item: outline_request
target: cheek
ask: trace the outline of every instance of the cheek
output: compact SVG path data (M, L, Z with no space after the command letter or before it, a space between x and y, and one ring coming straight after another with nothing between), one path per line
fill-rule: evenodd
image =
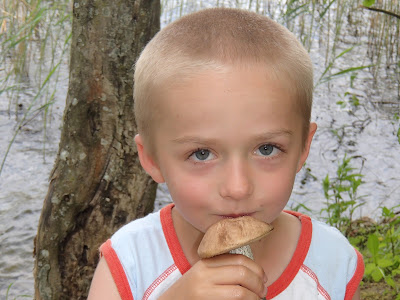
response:
M284 174L277 179L275 183L276 187L280 194L281 199L283 199L283 205L284 207L287 203L291 195L293 187L296 174L295 169L293 169L293 171L288 173L288 172Z
M182 172L182 170L177 170L172 176L168 176L167 184L171 195L174 202L184 202L189 203L192 205L197 205L201 203L204 197L208 191L206 187L205 180L200 177L200 178L192 176L186 172Z
M264 178L263 182L259 182L258 185L263 188L259 191L262 194L261 199L265 199L261 205L267 209L268 213L268 219L272 220L276 218L286 205L290 197L292 190L295 176L294 172L286 172L273 173L269 178Z
M174 177L172 181L167 182L168 187L171 195L174 202L180 205L187 203L191 205L187 206L205 207L209 205L207 200L211 197L210 185L200 178L192 178L189 176L183 176L180 178Z
M196 177L180 173L181 177L175 172L175 176L169 177L167 181L167 185L172 198L175 205L187 222L199 230L203 232L208 228L210 220L208 217L213 208L218 201L213 201L213 195L215 198L215 193L212 192L212 185L205 179L208 177Z
M209 203L203 199L207 199L206 193L201 189L197 188L197 189L189 185L176 185L171 183L168 187L172 198L176 208L184 219L195 228L200 231L205 232L208 226L206 222L206 216L208 212Z

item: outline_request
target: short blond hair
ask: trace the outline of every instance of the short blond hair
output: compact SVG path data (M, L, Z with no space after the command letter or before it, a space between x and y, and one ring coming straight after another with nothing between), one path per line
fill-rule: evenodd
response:
M171 23L162 29L147 45L142 52L136 64L134 79L134 89L135 115L139 134L151 144L151 128L156 125L156 119L163 114L157 110L158 105L154 96L159 88L171 86L205 70L221 71L226 66L265 66L266 74L273 77L286 82L288 88L293 90L298 100L297 105L301 114L304 118L304 126L303 139L304 143L308 134L311 112L313 88L313 70L311 61L307 52L294 35L288 29L267 17L249 11L229 8L213 8L199 11L185 16Z

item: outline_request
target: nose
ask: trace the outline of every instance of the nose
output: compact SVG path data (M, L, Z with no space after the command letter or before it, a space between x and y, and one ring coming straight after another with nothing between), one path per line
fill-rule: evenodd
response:
M237 200L243 200L248 199L253 192L253 184L251 178L251 171L248 162L237 159L232 161L227 162L223 169L221 176L220 193L221 197L228 199Z

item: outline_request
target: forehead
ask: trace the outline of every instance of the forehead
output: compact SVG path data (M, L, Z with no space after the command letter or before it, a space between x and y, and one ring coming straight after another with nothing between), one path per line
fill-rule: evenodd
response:
M293 127L292 123L301 119L295 95L285 82L267 75L265 71L256 68L252 69L232 68L223 72L205 71L179 82L166 86L158 91L157 95L158 117L157 123L163 128L168 128L174 132L201 130L202 127L194 123L204 123L203 128L213 126L215 133L224 129L230 129L239 132L247 127L256 131L263 131L263 127L269 126L272 131L280 130L284 127Z
M201 105L205 104L205 107L216 105L227 105L234 102L240 104L237 98L239 97L243 100L242 105L246 106L257 100L259 105L265 104L270 106L270 102L284 99L288 109L298 105L298 98L290 82L284 76L280 76L263 68L253 67L226 67L209 70L202 70L189 74L182 74L172 77L157 88L155 97L157 102L157 106L163 107L166 109L171 106Z

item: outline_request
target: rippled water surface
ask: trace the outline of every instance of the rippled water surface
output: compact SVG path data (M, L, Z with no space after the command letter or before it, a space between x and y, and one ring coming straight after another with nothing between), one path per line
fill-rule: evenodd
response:
M319 125L306 166L298 175L289 206L295 206L300 203L304 204L316 213L324 206L324 196L321 183L327 174L334 177L338 164L347 152L347 157L354 156L352 164L356 170L364 175L364 184L360 186L359 195L364 195L366 204L356 212L356 216L379 217L379 206L384 205L389 207L399 203L400 195L400 145L396 135L399 128L399 121L395 117L399 112L398 82L400 77L393 65L382 64L377 81L369 70L357 71L355 77L351 82L349 74L318 86L315 92L313 118ZM68 59L64 59L50 117L51 121L44 133L43 116L39 114L24 125L11 148L0 178L0 298L4 298L8 286L12 283L10 296L27 294L33 296L33 285L32 270L33 266L32 249L43 200L47 191L48 179L57 152L63 111L68 85ZM355 48L335 62L336 70L371 64L368 54L368 24L358 24L370 17L370 12L354 12L353 22L358 25L348 24L348 16L344 21L341 35L337 45L337 54L355 44ZM34 94L28 83L20 97L20 107L9 109L9 99L6 93L0 94L0 159L4 156L17 124L16 115L21 117L31 101ZM324 30L313 33L310 53L316 69L315 77L319 78L325 69L326 41ZM165 24L180 14L203 7L213 6L217 1L196 2L187 0L181 7L180 2L168 1L161 21ZM156 210L170 201L167 189L163 184L157 194ZM230 1L231 6L248 7L248 3L243 4L239 1ZM350 104L354 94L361 104L356 106ZM337 101L344 101L345 106L338 105ZM258 8L267 11L272 8L265 7ZM252 1L254 10L257 1ZM273 13L279 11L272 9Z

